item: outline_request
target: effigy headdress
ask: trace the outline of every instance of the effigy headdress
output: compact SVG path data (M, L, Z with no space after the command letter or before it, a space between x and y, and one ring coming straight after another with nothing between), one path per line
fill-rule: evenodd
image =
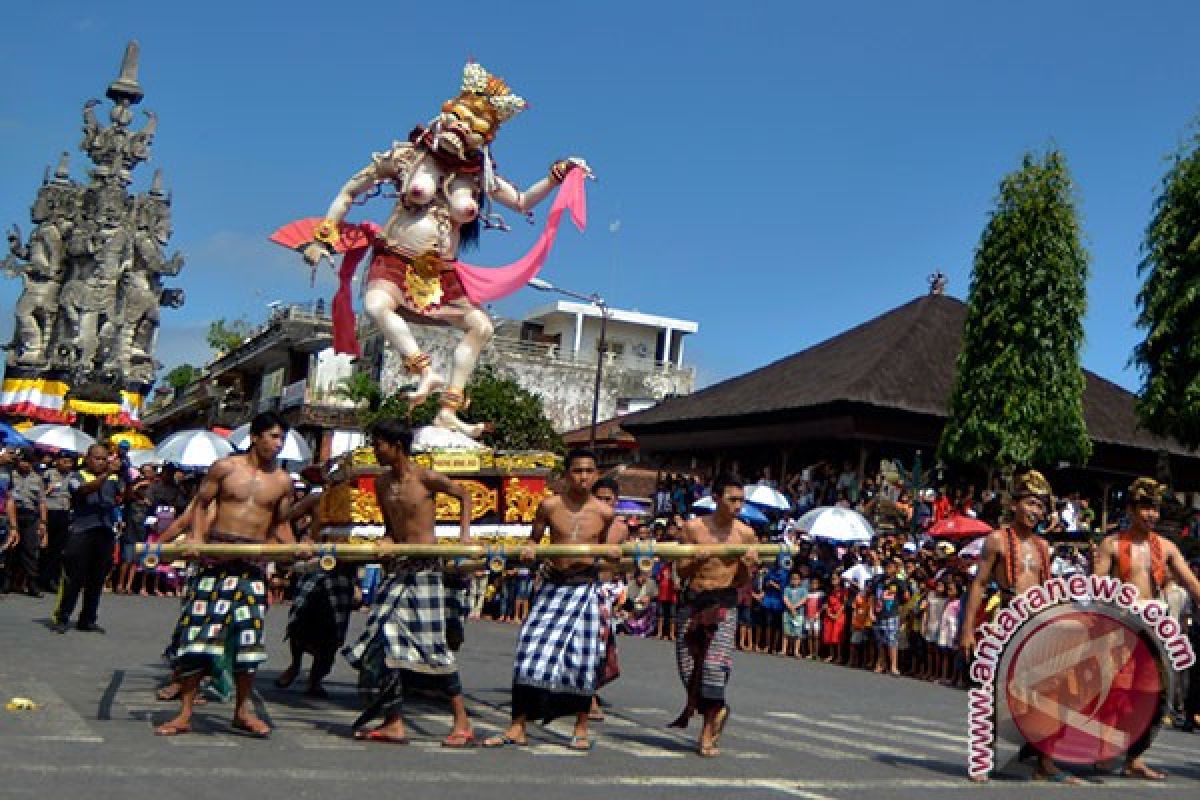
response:
M494 137L496 129L527 107L526 101L514 93L503 79L489 73L482 65L472 61L465 64L459 95L443 104L443 111L476 118L482 123L475 130L490 141ZM466 110L470 114L462 114L460 109Z

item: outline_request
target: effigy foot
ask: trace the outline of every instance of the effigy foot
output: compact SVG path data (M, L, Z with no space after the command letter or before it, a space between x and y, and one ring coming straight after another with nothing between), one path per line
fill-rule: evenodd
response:
M485 433L493 429L490 423L467 423L462 421L452 409L443 406L438 412L433 421L434 426L458 432L472 439L477 439Z
M429 396L442 388L445 384L444 378L432 369L432 361L429 354L418 352L404 360L405 367L408 372L418 377L418 385L406 395L410 407L416 407L425 401Z

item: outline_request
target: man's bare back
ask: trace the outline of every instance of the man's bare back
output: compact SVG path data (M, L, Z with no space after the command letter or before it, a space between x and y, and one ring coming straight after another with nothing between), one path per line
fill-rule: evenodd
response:
M694 591L705 591L735 587L748 576L747 570L758 561L757 554L752 551L743 556L705 557L684 560L679 566L680 575L690 579L688 587ZM682 544L757 544L757 537L749 526L734 517L726 529L717 525L716 514L690 520L682 528Z
M272 538L287 542L293 541L289 530L284 535L292 494L292 480L286 471L273 462L265 467L254 464L250 454L239 454L224 458L213 465L203 483L197 496L198 505L206 509L208 505L215 502L216 510L212 523L211 532L248 540L264 542Z

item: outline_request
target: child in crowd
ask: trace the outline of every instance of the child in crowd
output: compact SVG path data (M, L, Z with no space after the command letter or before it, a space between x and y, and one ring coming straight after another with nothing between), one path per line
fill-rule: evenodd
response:
M944 610L947 602L945 581L936 580L932 591L927 598L926 616L925 620L924 637L929 644L929 667L925 678L935 682L941 678L943 667L942 650L940 644L940 632Z
M841 580L839 572L835 572L834 583L822 612L822 641L826 645L828 654L825 659L826 663L843 663L843 655L841 646L846 624L845 615L846 589L845 583Z
M784 640L782 654L793 655L798 658L802 657L801 639L804 635L804 613L805 601L808 595L808 586L798 571L790 574L788 586L782 592L782 601L784 608L782 623Z
M863 649L865 644L870 636L874 621L873 609L874 599L869 591L863 590L855 595L852 605L852 616L851 621L852 629L850 641L850 667L869 666L863 659Z
M804 630L808 641L807 652L807 657L814 660L819 657L821 648L821 616L825 601L825 594L822 588L822 582L820 576L815 576L809 580L808 594L805 601L804 612Z
M942 684L947 686L956 685L960 677L959 663L957 657L957 646L961 605L961 592L957 582L951 580L946 586L946 600L943 610L938 636L938 642L943 664Z

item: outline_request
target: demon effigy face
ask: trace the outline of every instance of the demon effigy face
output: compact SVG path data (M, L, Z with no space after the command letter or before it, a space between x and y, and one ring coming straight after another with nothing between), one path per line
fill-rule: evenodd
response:
M503 80L490 74L479 64L471 62L465 66L459 95L443 104L441 112L432 125L433 144L434 148L461 160L474 159L494 139L499 127L526 107L526 102L512 92Z

